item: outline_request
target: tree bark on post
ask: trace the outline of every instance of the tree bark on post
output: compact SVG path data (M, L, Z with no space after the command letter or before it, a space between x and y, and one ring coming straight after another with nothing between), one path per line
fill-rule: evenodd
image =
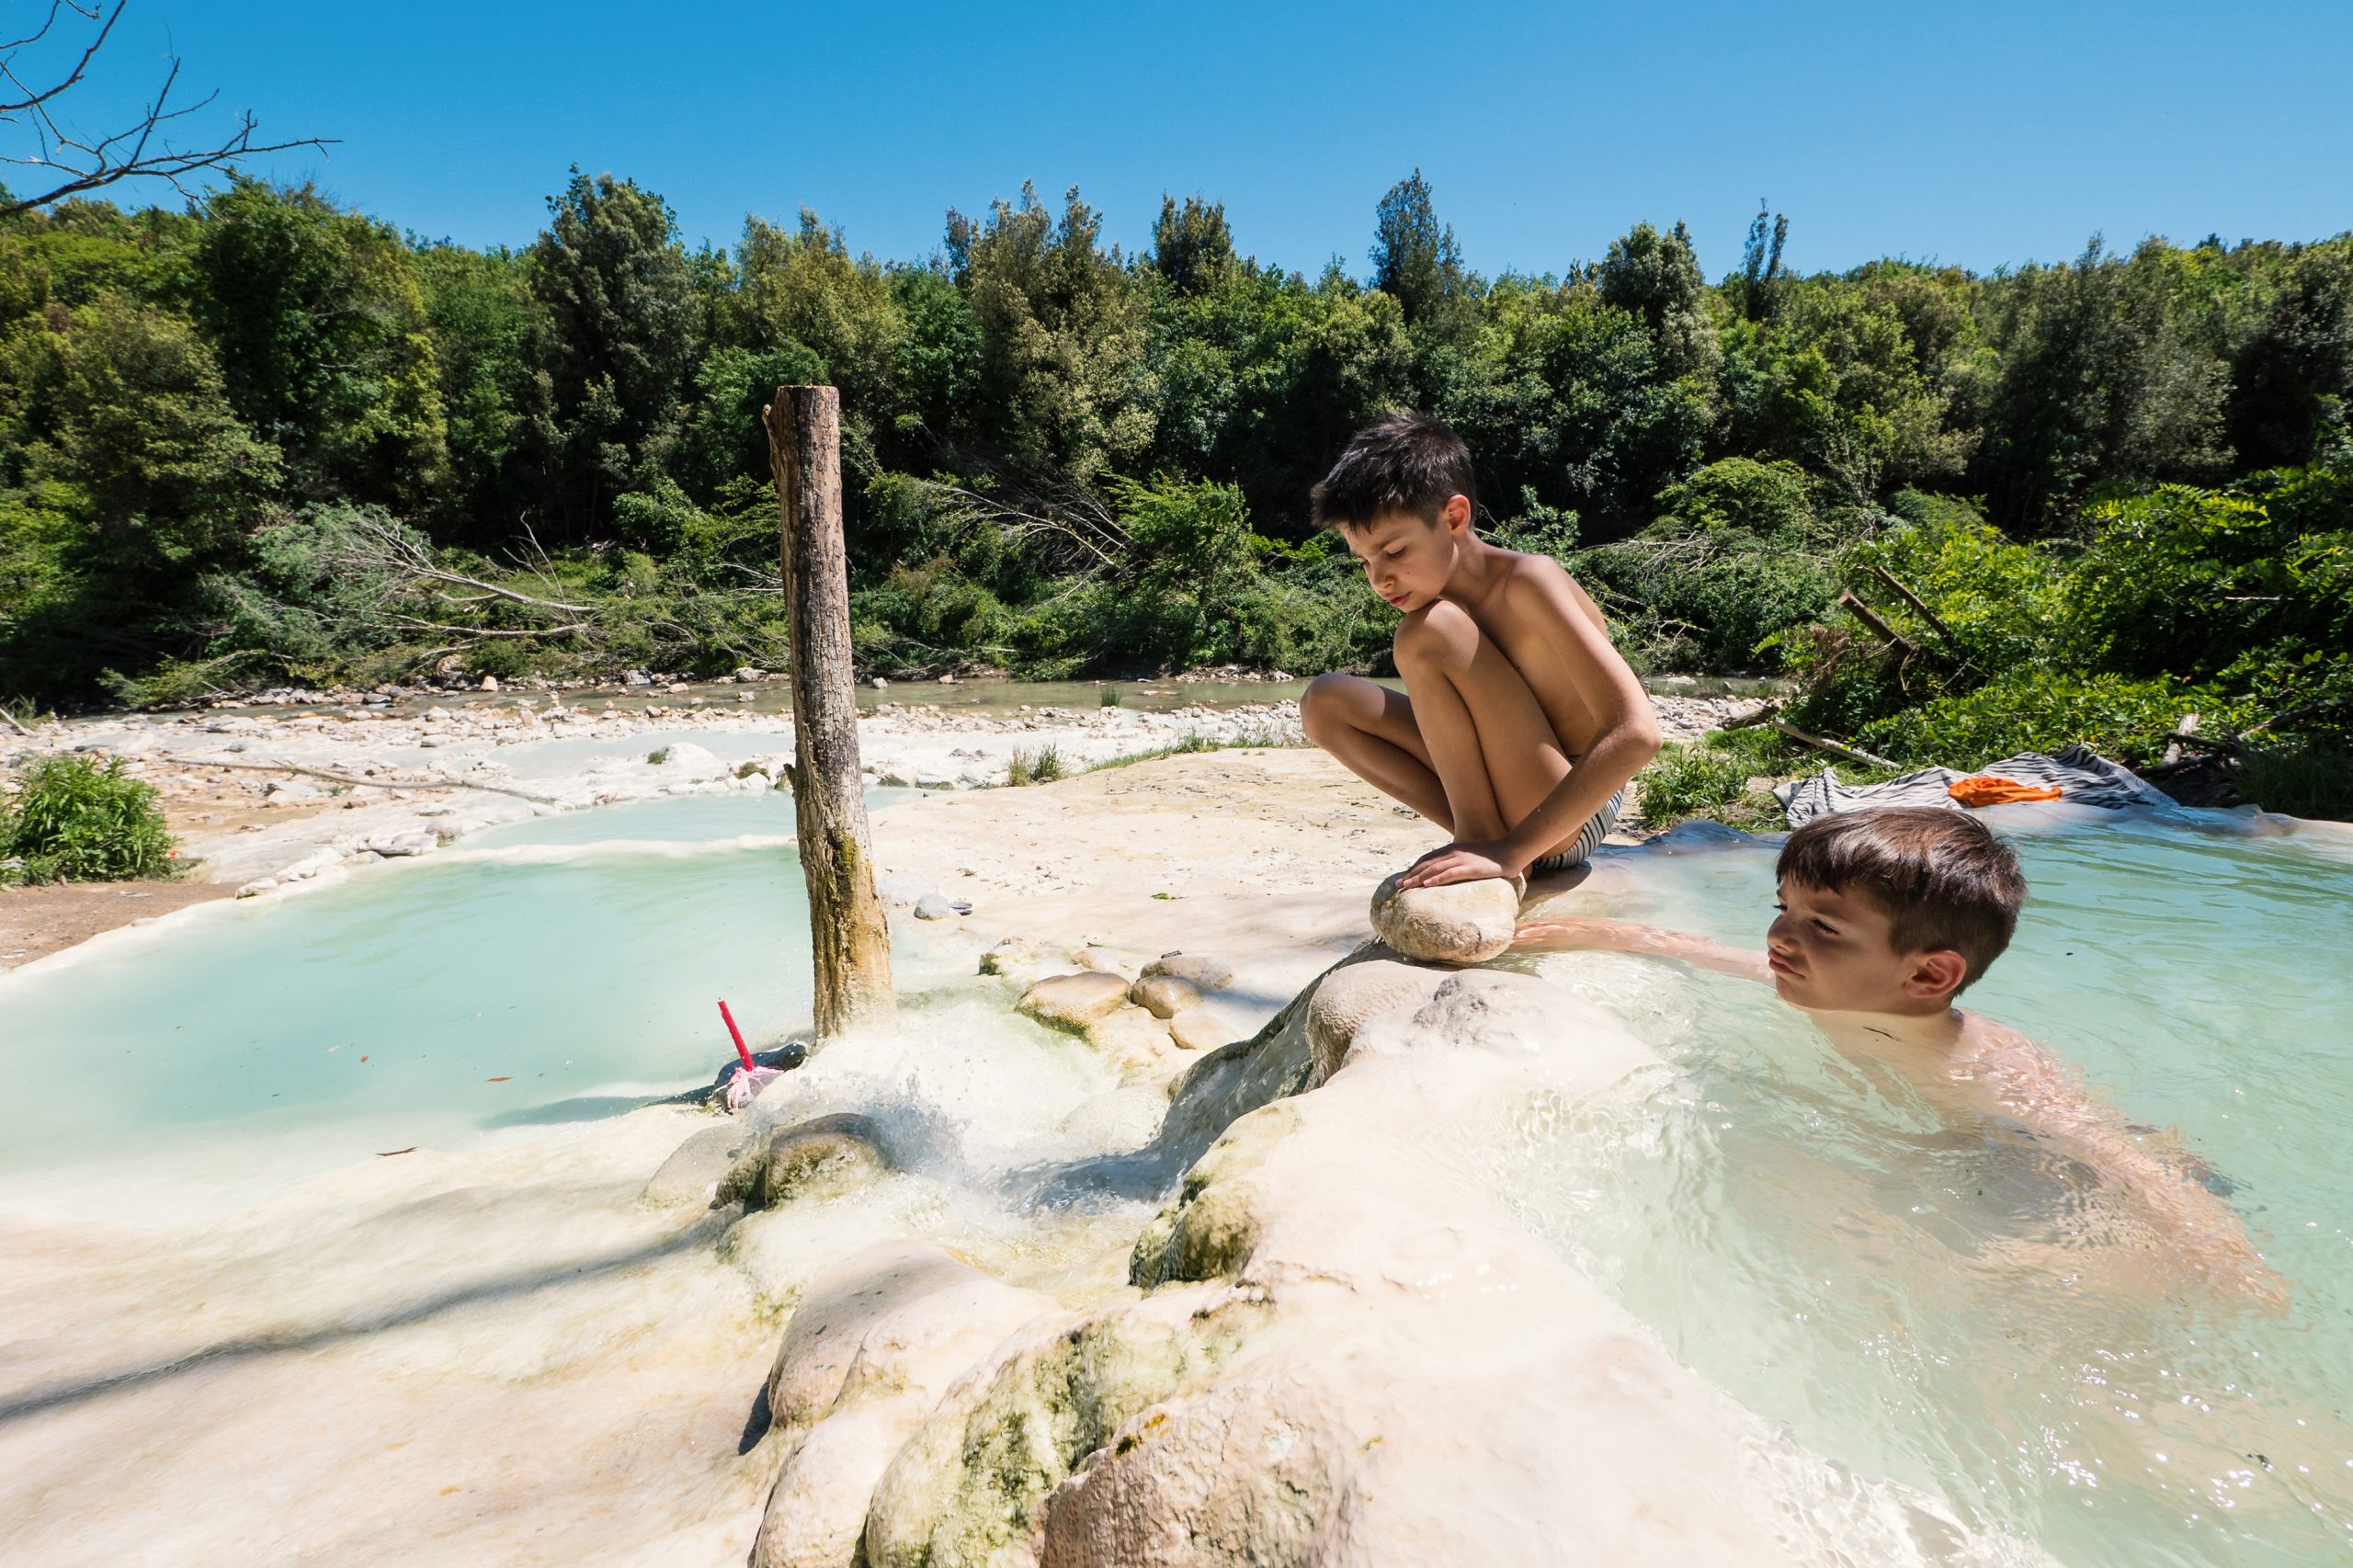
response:
M857 734L840 472L838 392L831 386L783 386L763 413L780 505L780 567L789 616L796 763L790 771L800 853L809 898L814 972L814 1026L819 1038L836 1035L855 1024L895 1017L886 915L875 887Z

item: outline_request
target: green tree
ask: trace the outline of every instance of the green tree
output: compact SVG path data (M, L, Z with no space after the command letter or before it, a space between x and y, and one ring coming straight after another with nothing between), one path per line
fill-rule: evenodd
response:
M1987 494L1995 523L2015 532L2044 532L2067 521L2094 483L2208 479L2222 472L2231 458L2223 420L2230 372L2216 344L2191 313L2191 293L2179 255L2153 238L2126 258L2110 255L2097 235L2074 263L2025 268L1985 292L1985 331L2001 364L1987 401L1987 434L1969 475Z
M1193 295L1215 289L1229 277L1238 264L1222 203L1211 203L1197 195L1186 197L1181 208L1173 197L1164 194L1163 207L1155 226L1151 265L1181 295Z
M1375 241L1370 252L1373 286L1398 301L1408 326L1439 316L1466 291L1466 278L1453 229L1438 221L1434 209L1431 188L1418 169L1389 188L1376 208Z
M524 460L527 408L535 390L532 354L539 316L523 256L502 248L479 253L443 242L418 249L415 260L436 346L449 452L448 479L430 511L436 535L446 541L494 545L513 536L531 494L519 466Z
M1144 293L1116 258L1097 250L1101 216L1071 189L1057 221L1025 184L1019 205L998 201L980 225L951 213L949 249L965 287L982 342L976 425L1016 466L1084 485L1141 456L1152 437L1151 390L1143 359L1148 306Z
M1706 309L1707 290L1687 226L1680 221L1665 235L1646 222L1638 223L1625 237L1613 241L1594 276L1601 301L1639 316L1656 342L1660 366L1666 375L1711 377L1720 356L1714 326Z
M303 492L404 504L421 503L442 479L447 439L438 369L423 292L407 246L389 226L335 208L311 187L279 189L240 176L209 201L192 259L200 285L194 293L194 309L215 348L232 403L248 426L280 446L290 483Z
M675 218L660 197L607 173L591 177L575 170L563 195L550 199L551 222L529 251L529 278L540 315L533 348L535 374L526 431L546 517L558 539L585 539L603 528L615 496L632 485L641 470L658 470L678 431L683 396L700 347L701 306L690 261L676 236Z
M135 670L197 640L185 612L201 572L235 555L281 476L278 450L248 433L230 408L220 372L196 327L185 318L108 294L58 320L21 324L6 342L6 374L17 394L6 403L7 489L0 492L0 667L14 688L88 695L103 668Z
M839 230L826 228L814 212L802 209L796 231L786 231L757 217L747 218L736 254L739 306L744 324L740 341L756 352L775 353L799 344L814 355L820 378L841 389L845 418L887 422L897 410L899 363L908 329L885 271L870 256L852 257Z

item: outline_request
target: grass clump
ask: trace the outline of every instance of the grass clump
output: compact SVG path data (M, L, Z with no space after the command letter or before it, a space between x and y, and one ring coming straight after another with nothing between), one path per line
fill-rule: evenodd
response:
M1121 706L1122 700L1121 694L1118 687L1107 686L1101 689L1099 696L1099 706L1103 708L1117 708Z
M1229 749L1263 749L1296 746L1305 743L1288 739L1271 728L1262 727L1241 732L1230 740L1219 740L1192 730L1170 744L1117 756L1092 766L1087 772L1123 767L1160 758Z
M19 791L13 800L0 801L0 880L40 883L69 881L107 881L165 878L175 873L176 841L169 835L154 788L130 776L123 758L112 757L101 764L80 755L64 755L34 763L21 777Z
M661 766L667 762L670 753L670 747L666 745L655 749L648 754L645 760L650 766Z
M1056 745L1049 742L1034 752L1017 748L1008 762L1006 785L1016 787L1050 782L1063 777L1064 767Z

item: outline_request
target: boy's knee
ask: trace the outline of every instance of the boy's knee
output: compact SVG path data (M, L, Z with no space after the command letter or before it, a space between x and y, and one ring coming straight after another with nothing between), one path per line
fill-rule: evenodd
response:
M1336 731L1347 725L1347 714L1350 700L1350 684L1356 677L1333 672L1313 678L1300 698L1302 726L1310 740L1322 746Z
M1466 665L1475 652L1481 634L1475 621L1461 607L1440 600L1407 615L1401 623L1393 642L1393 654L1401 672L1410 665L1429 668Z

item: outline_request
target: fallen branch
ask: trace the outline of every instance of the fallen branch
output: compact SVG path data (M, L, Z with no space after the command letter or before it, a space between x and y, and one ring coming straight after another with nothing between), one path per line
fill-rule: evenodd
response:
M1762 721L1779 733L1827 754L1861 765L1880 767L1895 768L1903 766L1894 761L1807 733L1775 716L1768 716Z
M1885 646L1908 655L1919 653L1918 646L1896 631L1867 604L1849 590L1842 590L1836 603L1859 619Z
M506 787L451 779L415 781L361 778L285 763L245 763L165 756L160 760L176 766L213 767L227 769L291 773L356 787L404 790L426 790L443 789L461 789L497 793L538 803L559 806L566 803L557 799Z
M1883 565L1872 563L1871 571L1907 604L1944 642L1956 660L1966 662L1966 658L1954 633L1927 606L1918 595Z
M5 722L11 731L21 736L29 736L32 733L10 712L5 705L0 705L0 722Z

